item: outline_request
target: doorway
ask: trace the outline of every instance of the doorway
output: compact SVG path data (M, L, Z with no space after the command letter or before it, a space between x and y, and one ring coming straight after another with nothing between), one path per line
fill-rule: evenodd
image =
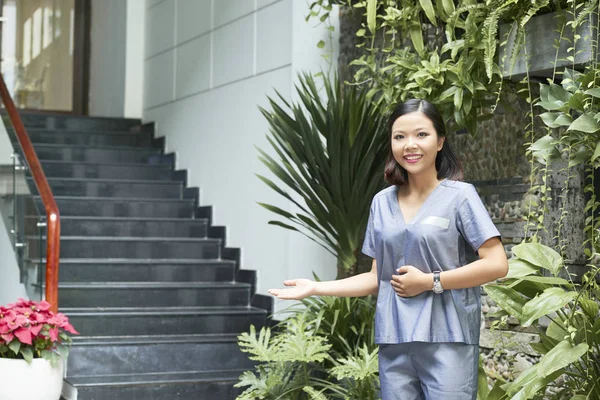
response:
M0 68L11 96L18 108L33 111L48 111L82 115L87 114L87 94L89 83L89 0L0 0L0 7L2 20L1 39L1 59Z

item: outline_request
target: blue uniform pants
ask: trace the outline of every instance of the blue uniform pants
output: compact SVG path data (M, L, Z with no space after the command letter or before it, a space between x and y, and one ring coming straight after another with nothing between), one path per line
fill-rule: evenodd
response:
M477 400L477 383L479 346L460 343L435 343L411 342L399 344L381 344L379 348L379 364L381 395L382 400Z

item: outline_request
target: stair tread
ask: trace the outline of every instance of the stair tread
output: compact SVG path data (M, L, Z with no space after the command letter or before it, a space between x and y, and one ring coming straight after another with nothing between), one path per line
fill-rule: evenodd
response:
M233 382L238 381L239 377L246 369L234 370L206 371L167 372L140 374L99 375L93 376L69 376L67 379L70 383L78 387L95 386L135 385L166 383L183 383L206 382Z
M145 259L119 258L109 258L105 259L99 258L87 258L83 259L73 258L64 258L60 257L60 264L94 264L92 265L101 264L138 264L142 265L153 264L212 264L216 263L231 264L235 264L235 260L221 259L202 259L172 258L163 259L159 258ZM36 258L37 259L26 259L26 261L33 262L38 262L41 260ZM45 263L47 259L43 258L40 262Z
M129 146L92 146L88 145L72 144L55 144L41 143L37 142L39 143L34 143L34 147L39 148L43 147L47 148L68 149L78 149L76 148L95 150L122 150L129 151L148 152L152 152L158 155L163 154L162 149L158 148L151 147Z
M250 284L239 282L93 282L79 283L61 282L58 289L132 289L155 288L162 289L199 288L251 288Z
M85 135L88 134L94 134L117 135L125 135L134 136L139 135L143 132L122 131L114 130L101 130L97 129L87 130L78 130L60 129L38 128L26 128L28 132L37 132L60 133L68 133Z
M66 314L70 317L77 316L119 315L126 316L138 315L139 316L143 315L178 316L182 315L223 314L261 314L266 315L266 310L248 306L218 306L208 307L191 306L187 307L98 307L76 308L60 308L60 312Z
M139 163L117 162L100 162L78 161L49 160L45 159L40 159L40 164L64 164L81 165L106 166L117 166L125 168L130 167L146 167L156 169L168 169L172 171L173 167L167 164L161 164Z
M179 237L166 237L122 236L61 236L61 241L73 240L74 241L112 241L119 242L130 241L153 242L209 242L220 243L222 239L214 238L201 238ZM32 236L26 236L26 239L30 239L34 240L40 238L40 236L34 235ZM41 236L42 240L46 240L46 236Z
M113 345L152 344L167 343L226 343L233 342L237 343L238 334L218 333L220 334L192 334L170 335L156 335L122 336L74 336L73 341L74 345L81 346L91 346L102 345L106 346Z
M172 203L176 202L183 203L193 203L196 201L193 199L161 198L151 198L129 197L111 197L89 196L65 196L55 195L54 198L56 200L69 200L92 201L100 201L129 202L133 201L154 202L167 202ZM41 197L35 194L34 198L38 199Z
M182 185L182 181L170 180L161 180L127 179L98 178L81 178L59 177L47 177L47 181L58 181L81 182L96 182L103 183L101 182L114 183L139 183L157 185ZM26 179L34 179L29 177Z
M112 221L125 222L132 221L155 222L176 222L183 223L187 222L194 223L207 223L209 219L205 218L172 218L150 217L123 217L107 216L109 217L101 216L60 216L61 221L71 220L80 221L85 221L89 220L98 221ZM24 218L34 218L38 220L39 216L33 215L28 215Z

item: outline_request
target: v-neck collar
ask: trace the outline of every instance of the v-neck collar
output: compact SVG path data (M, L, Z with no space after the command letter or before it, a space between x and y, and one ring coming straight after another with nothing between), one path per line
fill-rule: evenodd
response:
M397 219L403 225L414 225L419 219L424 212L429 206L432 199L434 195L439 189L446 181L446 178L439 182L438 184L426 198L410 221L406 221L398 200L398 186L395 186L395 190L391 191L393 198L393 204L392 208Z

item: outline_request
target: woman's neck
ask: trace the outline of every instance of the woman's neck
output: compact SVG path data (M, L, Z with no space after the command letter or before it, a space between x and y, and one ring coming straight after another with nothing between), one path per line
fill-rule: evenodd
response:
M437 187L442 180L438 179L437 174L437 170L434 169L433 172L425 172L417 175L409 174L408 179L407 185L405 190L407 194L422 195L428 195L431 191Z

